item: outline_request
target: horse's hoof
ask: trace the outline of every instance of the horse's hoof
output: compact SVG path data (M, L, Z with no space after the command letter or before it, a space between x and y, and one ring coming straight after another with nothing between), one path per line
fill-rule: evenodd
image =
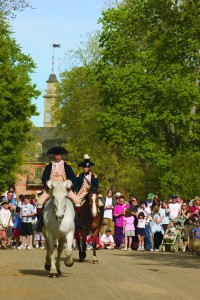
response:
M97 260L93 260L93 264L98 264L99 262Z
M45 262L45 266L44 266L46 271L50 271L51 265L47 265Z
M66 263L65 261L65 266L68 267L72 267L74 262L73 261L69 263Z
M62 274L60 270L57 270L58 276L61 276Z
M48 276L51 278L58 278L59 276L59 274L57 273L52 273Z

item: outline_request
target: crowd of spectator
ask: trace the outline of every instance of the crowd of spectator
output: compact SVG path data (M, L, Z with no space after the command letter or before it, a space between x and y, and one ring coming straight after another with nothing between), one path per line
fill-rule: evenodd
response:
M43 191L39 191L35 194L31 194L21 195L17 198L14 186L10 186L3 196L1 196L0 217L0 228L1 248L2 250L16 248L20 250L25 249L31 250L35 247L38 248L45 249L44 242L44 238L42 234L41 222L39 222L42 214L42 207L36 203L39 198L39 194Z
M159 251L164 236L169 238L176 230L174 221L178 218L182 220L184 225L182 234L182 238L184 246L184 251L194 252L192 244L194 239L200 242L200 197L196 197L190 201L185 201L176 195L172 195L168 201L162 201L152 193L148 193L146 201L140 201L132 194L129 195L129 199L119 192L113 194L113 190L109 189L105 197L99 193L99 197L104 205L104 210L102 224L100 231L100 235L97 240L97 249L118 249L124 251L130 251L134 250L141 251ZM20 195L17 197L14 185L10 186L3 196L1 196L0 217L0 227L1 249L17 248L18 250L26 249L30 250L36 248L45 249L45 241L42 233L42 229L40 219L42 215L42 207L38 205L38 201L41 191L37 191L36 194L28 195ZM90 232L87 239L87 250L92 249L92 236ZM73 250L77 247L74 239Z
M173 222L178 218L182 221L184 225L181 236L184 247L183 246L183 251L189 251L194 252L192 242L195 238L200 241L200 231L199 227L200 213L200 197L196 197L189 201L185 201L177 195L173 194L169 200L161 201L157 196L150 192L147 196L147 200L139 202L133 194L129 195L128 201L126 201L125 196L118 192L113 195L112 190L108 190L105 198L100 195L104 204L104 212L103 225L101 229L101 234L105 234L106 228L110 229L115 242L116 243L115 248L124 251L130 250L145 251L159 251L165 232L169 232L170 228L171 227L175 226Z

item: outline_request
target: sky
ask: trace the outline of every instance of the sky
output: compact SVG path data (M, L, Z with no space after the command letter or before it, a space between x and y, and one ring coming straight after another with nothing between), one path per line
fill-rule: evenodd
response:
M32 121L35 126L43 127L44 111L43 98L44 92L47 87L46 82L52 72L52 58L53 50L50 46L53 42L57 44L61 44L61 48L54 48L54 71L59 81L59 64L62 60L69 49L75 49L80 43L83 38L87 33L91 33L100 28L100 24L97 24L98 20L101 16L102 10L106 8L107 0L29 0L34 9L26 8L23 12L19 12L16 18L11 23L13 35L24 54L30 54L37 67L34 74L31 76L32 82L36 84L38 89L42 92L41 96L36 100L32 100L36 105L39 116L32 117Z

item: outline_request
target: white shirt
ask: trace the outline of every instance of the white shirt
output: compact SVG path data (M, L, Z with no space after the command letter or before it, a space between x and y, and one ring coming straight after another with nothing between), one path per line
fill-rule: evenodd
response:
M181 204L179 203L170 203L169 206L170 211L169 214L169 219L174 220L178 215L179 209L180 211Z
M104 218L112 219L113 217L113 210L111 209L105 209L104 212ZM110 198L106 197L105 206L105 207L109 205L112 205L112 197Z
M13 223L10 210L8 209L4 209L3 206L0 212L0 221L3 226L4 227L9 226L7 225L12 226L13 226ZM9 221L10 219L10 223Z
M138 208L137 213L140 214L138 213L143 212L145 216L145 222L146 224L150 222L151 212L150 205L149 207L145 207L144 211L142 208Z
M145 228L145 225L146 221L147 220L138 218L138 223L137 228Z
M100 241L107 244L108 243L114 243L114 239L112 235L109 235L107 238L106 234L103 234L101 237Z

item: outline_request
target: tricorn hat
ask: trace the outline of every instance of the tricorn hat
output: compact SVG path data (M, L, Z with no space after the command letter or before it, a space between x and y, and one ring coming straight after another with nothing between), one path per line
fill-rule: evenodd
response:
M89 156L90 155L86 154L84 156L84 161L81 162L77 165L80 167L90 167L96 165L94 163L90 161Z
M65 148L57 146L55 147L54 147L48 150L47 153L50 154L54 155L58 154L63 155L68 153L68 152Z

